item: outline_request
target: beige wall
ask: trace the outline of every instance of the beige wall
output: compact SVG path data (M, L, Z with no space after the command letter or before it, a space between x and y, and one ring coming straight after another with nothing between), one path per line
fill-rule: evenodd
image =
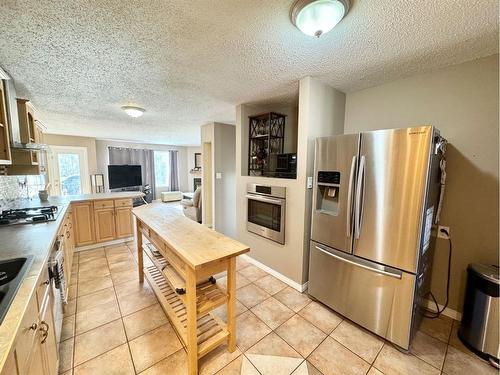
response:
M498 55L496 55L439 70L433 73L416 76L369 89L347 94L345 121L345 132L349 133L372 129L404 127L423 124L435 125L449 141L447 156L447 185L441 224L450 226L453 243L453 250L450 301L450 308L461 311L465 289L467 265L472 262L498 264L499 232L498 200L499 194L499 136ZM445 295L448 242L438 238L431 288L441 304L445 300Z
M235 174L236 170L235 151L235 126L233 125L218 123L211 123L201 127L201 139L204 151L209 149L211 153L205 152L202 153L203 165L202 171L203 179L203 223L226 235L233 237L236 235L235 226L235 217L236 213L235 200ZM220 173L220 178L216 178L218 173Z
M236 227L237 239L251 247L250 256L287 277L299 285L303 285L307 280L308 273L309 233L310 203L312 195L311 190L305 188L307 176L312 176L314 137L323 136L342 133L345 104L345 96L336 90L313 79L306 77L300 81L299 90L298 123L297 134L298 138L297 147L298 160L297 173L297 179L281 179L250 176L246 176L248 151L248 116L271 110L278 111L285 107L277 105L268 106L238 105L237 110L236 141L237 178L236 189ZM247 202L245 198L247 183L256 183L287 187L285 244L282 245L248 232L246 228Z
M44 134L44 142L49 145L63 146L84 147L87 149L88 161L89 173L93 174L97 173L96 144L96 138L87 137L71 136L52 134Z

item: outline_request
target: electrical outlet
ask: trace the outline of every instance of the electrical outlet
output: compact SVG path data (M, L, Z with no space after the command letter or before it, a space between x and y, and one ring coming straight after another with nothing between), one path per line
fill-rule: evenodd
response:
M446 233L442 232L441 233L441 228L442 229L446 230L450 235L450 228L448 226L444 226L440 225L438 227L438 236L436 237L444 239L448 239L449 237Z

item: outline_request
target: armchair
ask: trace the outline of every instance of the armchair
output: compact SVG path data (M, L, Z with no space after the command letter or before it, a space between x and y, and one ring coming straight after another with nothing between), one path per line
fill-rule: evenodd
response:
M202 219L202 204L201 191L201 187L198 187L195 192L192 199L182 199L181 203L183 210L184 215L189 218L200 223L201 223Z

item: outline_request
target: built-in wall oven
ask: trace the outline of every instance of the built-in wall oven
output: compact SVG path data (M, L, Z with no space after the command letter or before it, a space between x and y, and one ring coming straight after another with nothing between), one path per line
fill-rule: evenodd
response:
M286 200L286 187L271 186L256 184L248 184L246 197L247 199L247 230L281 244L285 244L285 222Z

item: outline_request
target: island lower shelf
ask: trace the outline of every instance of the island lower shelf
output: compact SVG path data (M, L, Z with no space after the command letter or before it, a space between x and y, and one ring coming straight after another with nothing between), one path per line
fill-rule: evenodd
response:
M198 358L200 358L227 340L229 333L224 322L210 312L217 307L226 303L227 298L218 286L214 285L209 281L197 285L197 332ZM161 269L169 263L162 256L155 256L149 251L144 251L153 263L153 265L144 267L144 274L155 293L158 299L160 304L167 314L182 341L185 347L187 344L187 313L184 299L184 295L176 293L169 280ZM215 303L207 296L214 295L218 296Z

